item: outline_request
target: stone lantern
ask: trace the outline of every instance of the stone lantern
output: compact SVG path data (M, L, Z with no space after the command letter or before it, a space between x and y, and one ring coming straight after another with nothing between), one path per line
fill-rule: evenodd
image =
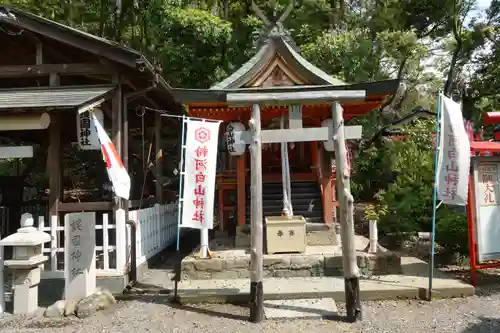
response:
M13 274L13 314L29 314L35 312L38 308L38 285L40 281L41 273L41 266L49 257L43 256L42 249L44 243L51 241L51 235L37 230L34 226L34 221L31 214L26 213L21 216L21 228L14 234L0 240L0 247L9 246L13 246L13 254L12 259L4 260L4 265L12 270Z

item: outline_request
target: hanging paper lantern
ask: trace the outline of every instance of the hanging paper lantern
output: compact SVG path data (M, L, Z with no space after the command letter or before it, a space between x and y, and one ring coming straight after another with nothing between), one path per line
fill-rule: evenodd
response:
M334 146L333 137L327 141L323 141L323 143L325 150L330 152L333 151L334 151ZM325 119L321 124L322 127L328 127L330 128L332 133L333 133L333 121L330 117L329 119Z
M101 146L98 138L97 131L91 120L90 114L89 112L85 112L77 115L77 138L80 149L85 150L100 150ZM96 117L100 123L103 123L104 117L102 110L98 108L94 108L93 111Z
M232 122L227 125L225 134L225 138L228 152L233 156L238 156L244 153L246 148L246 143L235 143L235 136L234 132L245 131L245 127L242 123L238 122Z

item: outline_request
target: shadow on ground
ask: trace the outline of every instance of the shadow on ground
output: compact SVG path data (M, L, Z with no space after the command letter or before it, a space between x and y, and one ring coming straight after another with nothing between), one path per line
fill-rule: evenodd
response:
M250 312L249 307L247 302L227 303L223 305L219 304L180 304L174 301L171 295L152 295L144 294L142 295L135 295L132 300L140 302L165 305L177 310L190 312L211 317L223 318L238 321L248 321ZM337 314L333 315L324 316L323 319L341 322L348 322L346 317ZM281 306L279 307L297 311L316 313L317 310L312 310L307 308L295 306ZM267 308L274 305L264 303Z
M500 332L500 320L498 319L489 318L485 317L480 317L477 319L481 322L478 323L470 324L467 328L462 331L462 333L470 333L491 332Z

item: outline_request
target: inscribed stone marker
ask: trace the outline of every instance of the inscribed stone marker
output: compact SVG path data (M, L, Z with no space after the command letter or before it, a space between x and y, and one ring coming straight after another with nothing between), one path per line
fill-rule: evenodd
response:
M65 287L65 299L80 299L94 293L96 286L95 244L95 212L86 212L84 213L78 213L66 214L65 219L65 278L66 282Z

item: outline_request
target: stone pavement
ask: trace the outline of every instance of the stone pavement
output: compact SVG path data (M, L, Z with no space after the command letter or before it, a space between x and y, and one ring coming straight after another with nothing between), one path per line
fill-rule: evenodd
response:
M401 257L403 274L399 275L366 276L361 279L361 300L424 299L427 295L428 285L428 264L419 259L408 257ZM344 281L342 277L296 277L292 278L264 278L264 296L265 300L290 299L300 299L331 298L337 301L344 301ZM213 302L230 302L247 301L249 296L249 279L230 279L228 280L196 280L180 281L179 286L179 296L182 303ZM464 282L454 279L443 273L436 271L433 285L434 297L439 298L465 297L474 295L474 288Z

